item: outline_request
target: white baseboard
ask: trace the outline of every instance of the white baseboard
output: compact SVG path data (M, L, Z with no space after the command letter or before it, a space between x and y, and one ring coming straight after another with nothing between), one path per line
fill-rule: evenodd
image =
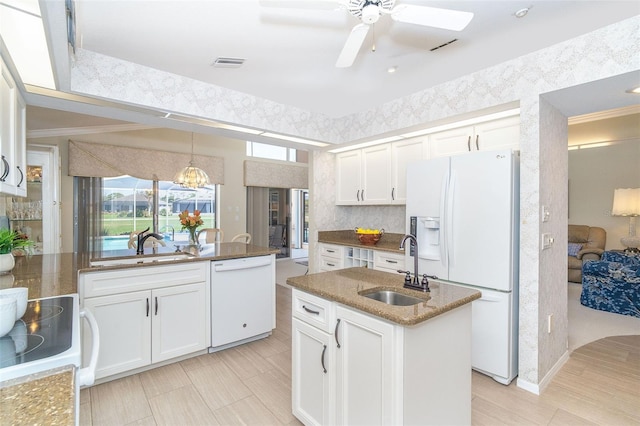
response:
M553 378L557 373L569 359L569 353L570 352L566 351L559 359L556 363L549 371L541 381L537 384L522 380L519 376L516 383L518 387L535 394L538 395L546 388Z

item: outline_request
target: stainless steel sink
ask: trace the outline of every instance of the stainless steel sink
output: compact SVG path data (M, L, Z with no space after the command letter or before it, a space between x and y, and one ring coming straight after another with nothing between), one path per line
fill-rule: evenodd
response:
M137 264L156 263L188 259L195 257L191 254L185 253L174 253L176 254L160 255L147 255L116 258L110 258L94 259L90 261L90 266L93 267L109 266Z
M426 302L426 300L401 293L391 290L377 290L379 291L368 292L364 292L358 293L363 296L389 305L402 306L409 306L414 305L420 303Z

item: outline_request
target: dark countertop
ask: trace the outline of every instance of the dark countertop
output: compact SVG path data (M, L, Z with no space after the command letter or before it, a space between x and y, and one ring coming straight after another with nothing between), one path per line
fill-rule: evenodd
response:
M401 275L358 267L289 278L286 283L295 288L362 311L404 326L410 326L418 324L480 298L482 294L478 291L433 280L428 284L432 292L428 293L403 288L403 279ZM360 292L376 288L391 290L424 299L424 303L408 306L395 306L376 301L358 294Z
M400 243L404 234L384 233L379 241L374 245L365 245L360 243L354 230L339 230L335 231L318 231L318 242L323 243L335 244L349 246L360 247L375 250L385 251L400 254L404 254L404 250L399 249Z

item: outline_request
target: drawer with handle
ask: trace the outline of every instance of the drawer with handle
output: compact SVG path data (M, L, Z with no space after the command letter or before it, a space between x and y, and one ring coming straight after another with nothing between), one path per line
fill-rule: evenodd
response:
M331 333L335 322L332 302L327 300L293 288L292 295L292 312L293 316L307 323L324 331Z
M402 270L406 270L405 259L404 255L378 251L375 251L374 256L374 269L383 271L396 273L398 269Z

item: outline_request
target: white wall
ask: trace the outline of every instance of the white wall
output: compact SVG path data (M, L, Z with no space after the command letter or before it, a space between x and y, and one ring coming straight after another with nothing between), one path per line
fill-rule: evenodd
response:
M225 166L225 184L221 185L219 200L220 210L219 225L225 232L225 237L229 239L235 235L246 231L246 189L243 185L243 162L246 158L245 141L200 134L194 138L194 153L223 157ZM74 136L70 139L85 142L92 142L111 145L127 146L176 152L191 152L191 133L169 129L152 129L126 132L100 133ZM58 145L61 158L61 216L62 252L73 252L73 178L68 175L68 137L61 136L32 139L27 140L27 148L30 143ZM181 168L187 164L176 164L176 172ZM141 158L140 161L153 161L153 158Z
M611 216L614 188L623 188L640 187L640 134L636 134L636 139L615 143L609 146L569 151L569 224L596 226L604 228L607 233L606 249L624 249L620 242L621 237L628 234L629 218Z

